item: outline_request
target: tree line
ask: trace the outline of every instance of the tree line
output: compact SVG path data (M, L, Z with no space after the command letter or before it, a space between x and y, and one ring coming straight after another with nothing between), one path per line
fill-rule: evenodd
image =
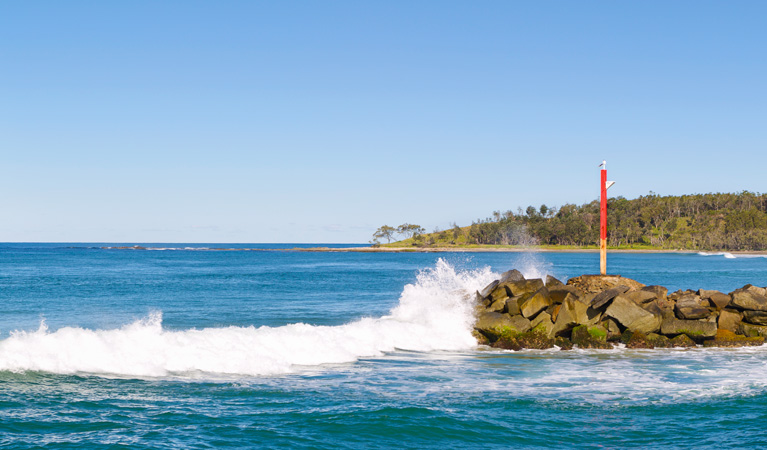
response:
M621 197L608 198L608 245L615 247L636 247L647 246L668 249L711 250L767 250L767 195L745 191L740 193L716 193L674 196L661 196L653 193L631 200ZM496 211L488 218L474 221L470 226L461 228L454 224L451 229L424 235L421 231L419 242L415 242L414 235L409 237L411 245L459 245L464 244L593 246L599 242L599 202L596 200L582 205L566 204L557 208L544 205L504 212Z

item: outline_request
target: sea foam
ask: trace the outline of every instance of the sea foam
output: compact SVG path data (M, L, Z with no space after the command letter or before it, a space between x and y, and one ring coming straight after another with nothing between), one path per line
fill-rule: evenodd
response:
M397 305L384 317L363 319L340 326L320 326L298 323L277 327L235 327L175 330L163 329L162 314L156 311L144 319L116 329L94 330L77 327L65 327L51 332L43 322L37 331L15 331L0 343L0 371L39 371L63 374L81 373L141 377L187 376L200 373L257 376L289 373L324 364L351 363L361 358L379 356L399 349L425 352L437 350L456 351L476 347L476 342L471 333L473 319L470 293L495 279L489 268L458 272L449 264L440 258L435 267L418 273L416 284L405 285Z

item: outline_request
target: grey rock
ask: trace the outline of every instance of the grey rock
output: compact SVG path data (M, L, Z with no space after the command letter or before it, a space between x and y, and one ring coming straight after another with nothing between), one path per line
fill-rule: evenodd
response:
M720 310L727 307L731 303L732 299L729 294L725 294L717 291L712 294L710 294L707 298L712 305L713 306Z
M637 290L635 291L628 292L621 294L626 298L634 302L639 305L655 300L657 297L655 293L650 291L642 290Z
M744 335L748 337L757 337L759 336L767 338L767 326L755 325L749 324L742 321L739 325L737 333Z
M563 286L565 285L561 281L554 277L550 275L548 275L547 274L545 283L546 287L551 288L555 286Z
M516 329L518 333L524 333L531 330L531 322L527 319L521 316L517 315L510 318L512 328Z
M645 333L655 332L659 329L661 321L661 317L653 314L640 307L632 301L621 296L617 296L606 310L605 315L613 318L629 330Z
M699 339L707 337L711 337L716 336L717 324L713 322L709 322L694 320L664 319L661 325L661 333L668 336L675 336L680 334L684 334L693 339Z
M676 316L681 319L694 320L708 317L711 313L707 308L701 306L701 298L696 295L685 295L677 300L675 307Z
M531 322L531 326L533 330L539 331L544 333L548 337L554 337L553 332L554 325L549 314L545 312L540 312Z
M510 292L512 296L517 296L522 295L528 293L533 293L544 287L543 280L539 279L532 279L515 282L508 282L503 284Z
M512 269L502 274L500 279L500 283L515 282L520 282L526 280L522 273L515 269Z
M500 280L496 280L492 282L479 292L479 295L484 298L488 297L493 290L500 284Z
M569 294L577 298L581 296L576 287L571 286L564 285L562 286L547 287L549 291L550 297L553 303L562 303L567 295Z
M747 310L743 312L743 316L744 314L743 320L752 324L763 325L767 325L767 311L753 311Z
M667 297L668 289L662 286L656 285L649 285L651 286L646 286L641 289L641 290L654 293L657 299L658 298L663 298Z
M487 307L487 311L494 312L503 312L506 306L506 300L499 300L494 302L489 306Z
M492 302L494 302L500 300L504 300L510 296L507 290L501 285L495 288L488 297L491 301Z
M732 298L731 305L743 310L767 311L767 297L758 294L746 289L740 289L731 293Z
M555 336L560 336L565 335L577 325L585 325L588 323L589 319L587 311L588 307L579 301L570 298L566 298L561 305L557 314L556 315L553 332Z
M595 309L600 308L619 295L626 292L630 289L629 286L624 285L621 285L605 290L597 294L590 302L590 306Z
M607 331L607 340L615 340L620 339L622 333L620 328L618 324L614 319L609 318L602 321L601 324Z

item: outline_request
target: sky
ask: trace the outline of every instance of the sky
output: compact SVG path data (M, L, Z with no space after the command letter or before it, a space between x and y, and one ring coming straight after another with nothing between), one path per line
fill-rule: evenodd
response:
M755 1L379 1L41 1L0 1L0 242L263 242L366 243L380 225L420 224L430 231L533 205L584 204L599 197L599 164L606 159L611 196L672 195L714 192L767 192L767 2Z

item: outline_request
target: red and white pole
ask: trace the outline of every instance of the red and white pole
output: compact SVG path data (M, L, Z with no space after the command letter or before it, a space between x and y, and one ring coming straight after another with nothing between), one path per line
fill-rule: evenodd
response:
M600 275L606 275L606 242L607 234L606 236L607 224L607 184L606 161L603 161L601 166L602 168L600 172L600 221Z

